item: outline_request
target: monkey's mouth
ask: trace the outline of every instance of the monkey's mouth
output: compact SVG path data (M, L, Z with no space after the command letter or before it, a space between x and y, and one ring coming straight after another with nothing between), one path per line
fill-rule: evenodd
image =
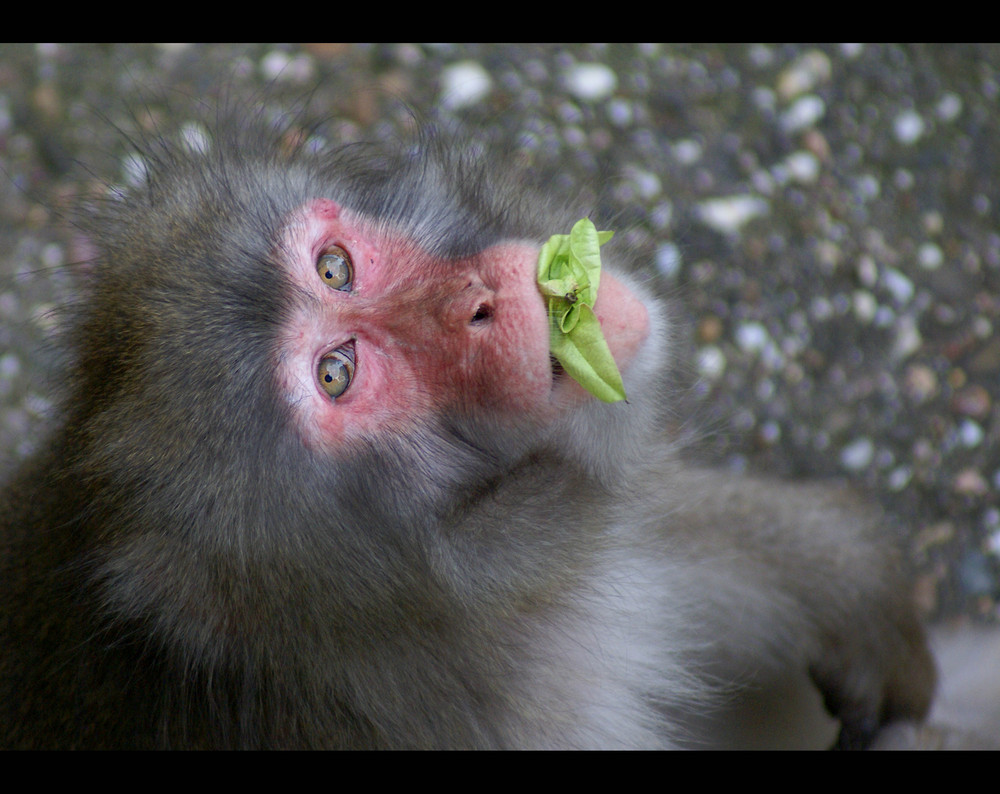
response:
M566 371L560 363L554 356L550 355L550 362L552 377L553 389L566 377Z

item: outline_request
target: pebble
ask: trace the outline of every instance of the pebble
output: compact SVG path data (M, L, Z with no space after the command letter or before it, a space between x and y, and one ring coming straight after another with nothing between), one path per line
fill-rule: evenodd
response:
M992 400L989 392L979 384L972 384L955 393L951 401L952 410L962 415L980 419L984 418L990 413Z
M697 356L697 370L700 376L709 380L716 380L725 372L727 361L725 355L718 346L708 345L699 350Z
M894 135L899 142L908 145L912 145L923 136L926 126L921 116L915 110L908 110L901 113L894 119L893 126Z
M488 95L492 87L492 79L486 70L477 62L468 60L455 63L445 68L441 74L441 89L440 102L446 109L455 110L477 104Z
M850 443L841 450L840 461L843 466L850 471L859 471L864 469L873 461L875 450L874 444L869 437L859 437Z
M832 72L832 67L829 57L820 50L809 50L797 58L779 75L777 83L777 90L782 99L788 100L814 89L819 83L829 80Z
M610 122L616 127L623 128L632 123L634 117L634 113L632 105L624 99L613 99L608 103L607 110L607 115Z
M982 427L971 419L966 419L959 425L958 432L958 439L963 446L967 448L973 448L977 446L982 442L984 435Z
M780 123L785 132L790 133L796 132L812 126L826 114L826 103L819 97L811 94L802 97L797 100L782 114Z
M875 296L865 290L856 290L853 294L853 300L852 300L854 312L859 321L865 324L869 324L874 320L878 306Z
M899 359L906 358L920 349L923 341L916 320L912 317L907 315L900 318L895 328L896 334L893 345L893 355Z
M751 195L738 195L734 196L707 200L698 205L698 216L702 222L714 230L724 234L735 234L746 224L756 218L767 215L771 208L767 201L759 197Z
M596 101L608 97L616 90L618 81L616 75L612 69L606 65L597 63L581 63L574 65L567 70L564 76L566 88L573 95L579 99L587 101Z
M182 126L180 133L185 145L191 151L200 154L205 154L211 149L211 135L204 125L194 122L188 122Z
M904 375L904 388L908 396L916 402L920 404L935 395L939 389L937 374L929 367L922 364L912 364L907 369Z
M148 168L144 158L135 153L129 153L123 157L121 164L121 170L125 184L130 187L134 188L142 186L146 180L148 173Z
M802 184L810 184L816 181L820 172L820 163L817 157L809 151L796 151L783 161L791 179Z
M709 343L715 343L721 338L724 330L723 322L716 315L709 315L702 318L698 323L696 329L696 336L700 342Z
M672 148L672 152L675 159L683 165L692 165L702 158L703 148L699 142L693 139L683 139L675 143Z
M670 242L666 242L657 247L655 258L656 265L659 272L665 277L671 279L676 278L681 269L682 261L682 255L678 246Z
M770 335L767 330L761 323L753 322L747 322L740 325L736 331L736 341L738 345L744 352L759 353L772 343Z
M973 496L981 496L986 494L989 490L989 486L986 480L978 470L973 468L967 468L958 472L953 481L953 490L959 494Z
M962 111L963 107L962 99L957 94L951 93L945 93L938 102L935 109L939 119L948 122L952 121L958 117Z
M629 177L636 187L640 197L647 201L659 195L662 191L662 184L659 177L651 171L635 168L629 170Z
M939 268L944 260L944 255L940 248L934 243L925 243L920 246L917 253L918 262L923 269L930 270L935 270Z
M893 492L899 492L906 488L912 479L912 469L908 466L899 466L890 472L887 479L887 485Z
M280 51L272 51L263 58L260 64L261 75L268 81L277 81L293 83L307 83L315 78L315 64L309 56L304 54L293 55Z
M912 300L915 290L913 282L901 272L892 268L887 268L882 274L882 284L891 294L896 303L900 305L906 305Z

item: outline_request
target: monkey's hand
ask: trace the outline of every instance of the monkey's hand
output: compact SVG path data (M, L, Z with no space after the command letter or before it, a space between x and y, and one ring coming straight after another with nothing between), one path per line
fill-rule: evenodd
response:
M929 709L936 684L936 670L923 630L907 603L892 604L877 625L865 628L854 626L846 636L831 635L824 644L819 659L810 666L810 674L822 694L827 710L840 720L841 727L835 749L864 749L872 745L883 726L896 721L922 721Z
M895 721L924 719L935 689L936 671L900 559L888 537L884 515L861 504L848 490L827 485L791 485L745 477L726 477L714 472L676 472L676 493L710 493L712 497L681 504L670 527L675 548L688 544L700 582L709 586L700 619L713 636L714 669L736 683L749 678L750 686L767 692L795 678L808 676L821 695L826 711L841 723L838 747L869 747L882 726ZM825 729L816 746L826 745L834 735ZM780 711L786 703L768 701L768 706Z

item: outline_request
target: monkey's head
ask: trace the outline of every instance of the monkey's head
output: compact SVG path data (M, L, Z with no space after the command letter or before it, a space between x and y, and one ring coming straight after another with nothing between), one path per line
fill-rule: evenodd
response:
M84 487L97 493L103 529L131 543L156 544L165 536L192 538L191 554L218 553L231 568L233 547L254 558L296 546L328 548L322 574L352 598L375 586L355 561L370 558L404 578L420 567L385 550L413 554L408 542L455 513L455 505L493 499L498 482L537 471L540 502L559 504L558 492L546 493L545 472L553 465L593 482L594 492L638 454L658 402L655 380L661 374L663 321L651 302L615 268L615 241L602 248L606 265L594 310L625 381L629 403L602 404L564 374L549 354L548 316L536 281L539 249L553 233L567 233L581 210L559 213L528 197L511 175L429 136L412 150L389 154L348 147L326 156L291 153L251 136L222 134L207 153L153 143L144 154L148 178L135 194L114 202L97 240L103 252L92 273L90 299L76 329L80 363L70 425ZM174 570L187 552L167 545ZM155 567L147 565L148 586L157 587ZM197 609L193 595L174 610ZM493 505L498 528L506 514Z
M546 203L533 203L513 180L434 138L404 155L366 162L362 172L355 162L338 162L327 170L332 183L285 215L276 253L289 284L293 308L278 337L278 390L293 407L294 424L305 445L334 455L358 441L410 435L423 428L446 426L486 452L503 458L538 447L541 438L589 435L580 422L591 425L590 435L602 436L600 427L622 428L644 412L639 406L598 406L590 395L566 374L550 354L547 309L537 283L539 250L551 233L570 231L566 215L549 212ZM603 277L594 309L615 360L635 387L640 407L646 398L642 381L650 376L636 359L658 359L660 344L646 342L661 331L642 294L614 269ZM602 446L615 450L619 445L604 436ZM496 449L489 449L489 439L503 439Z
M531 199L511 175L430 134L410 151L389 154L350 146L324 158L284 152L261 136L221 133L209 152L193 152L157 141L145 151L146 183L135 195L119 201L99 241L107 252L95 276L93 321L81 341L83 393L112 400L116 387L138 395L129 404L166 430L191 438L244 436L273 416L306 449L319 457L347 458L368 447L429 432L457 433L488 455L506 459L549 441L574 437L600 438L592 454L597 470L621 442L631 443L626 428L645 422L651 372L660 370L661 318L647 306L649 299L615 268L615 240L604 249L611 268L604 274L594 309L612 353L629 386L627 405L598 405L550 356L546 305L536 283L539 249L551 234L569 232L571 213L552 212L546 203Z

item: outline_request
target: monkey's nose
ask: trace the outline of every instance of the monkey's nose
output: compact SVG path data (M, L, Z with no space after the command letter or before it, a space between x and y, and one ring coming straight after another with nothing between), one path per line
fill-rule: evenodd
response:
M482 324L490 320L493 316L494 310L490 302L480 302L477 306L475 311L470 321L470 324L475 325Z

